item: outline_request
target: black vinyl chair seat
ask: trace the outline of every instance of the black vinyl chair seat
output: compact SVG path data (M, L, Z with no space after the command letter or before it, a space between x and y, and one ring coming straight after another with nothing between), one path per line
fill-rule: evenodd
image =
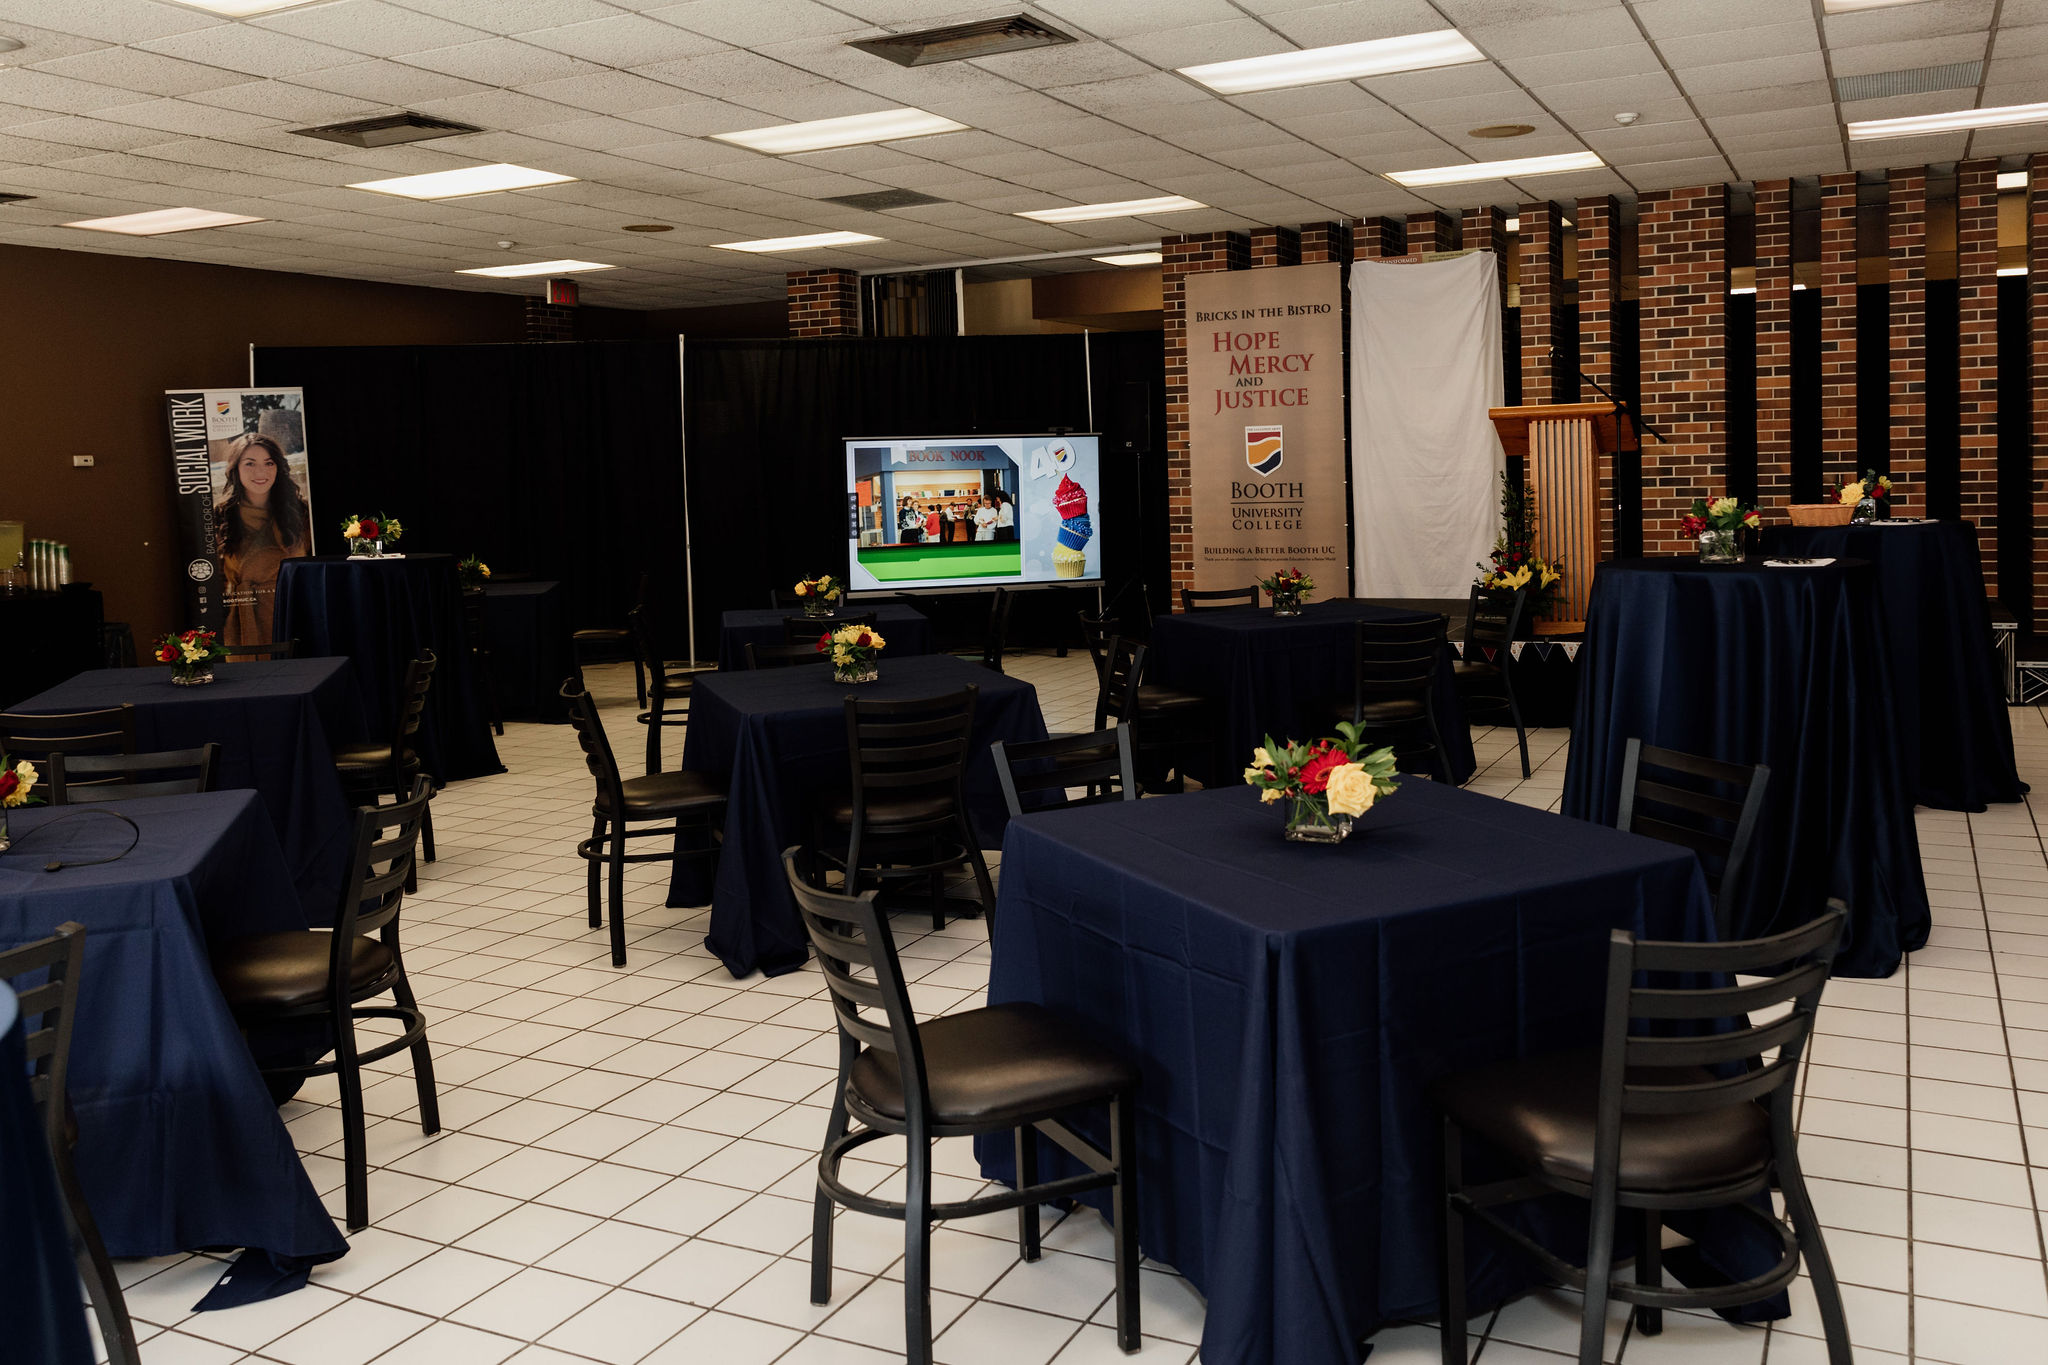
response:
M702 807L721 804L726 800L726 786L714 776L699 772L676 771L655 773L622 779L623 802L628 819L656 819L695 811ZM610 813L609 792L600 784L593 801L593 812Z
M1209 704L1209 699L1197 693L1189 692L1160 685L1140 683L1136 691L1136 699L1141 712L1159 711L1170 709L1182 710L1200 708Z
M1593 1178L1601 1057L1596 1048L1520 1059L1455 1075L1432 1089L1432 1098L1448 1116L1520 1165L1557 1180L1590 1184ZM1620 1184L1626 1189L1674 1192L1713 1187L1760 1178L1772 1158L1769 1115L1754 1103L1700 1114L1625 1114L1620 1145ZM1630 1085L1696 1086L1714 1078L1703 1068L1631 1068L1626 1076Z
M213 973L230 1008L238 1011L299 1010L326 1000L329 991L331 960L329 934L284 932L249 936L229 942L212 958ZM374 994L377 982L395 977L397 960L389 947L375 939L357 934L351 947L350 991Z
M631 636L627 628L588 628L573 631L571 635L572 642L588 644L597 644L624 645Z
M1105 1048L1081 1026L1037 1004L1012 1003L926 1020L917 1028L927 1076L929 1115L935 1129L962 1128L978 1132L1015 1126L1103 1100L1105 1095L1134 1091L1140 1078L1137 1069ZM907 1112L895 1056L872 1048L864 1050L852 1065L849 1082L861 1102L885 1118L904 1122Z
M1405 723L1428 720L1430 713L1427 704L1419 699L1400 698L1365 703L1359 706L1350 701L1341 701L1332 705L1331 714L1340 720L1349 721L1358 719L1368 726Z
M344 746L333 751L333 760L336 768L346 770L389 770L392 765L392 745L388 742L364 742ZM406 746L401 751L399 762L408 771L418 770L420 760L412 747Z
M956 809L952 798L944 794L923 793L900 797L870 796L866 803L866 822L871 834L907 826L923 827L952 820ZM825 821L837 829L850 828L854 819L854 798L849 794L844 794L823 803L820 813Z
M1454 662L1453 667L1454 676L1461 678L1492 678L1500 676L1501 669L1497 662L1459 659Z

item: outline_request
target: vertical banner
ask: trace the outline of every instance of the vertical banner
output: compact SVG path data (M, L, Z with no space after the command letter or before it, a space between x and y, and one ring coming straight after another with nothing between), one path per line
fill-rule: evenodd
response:
M1186 340L1194 587L1208 590L1246 585L1276 569L1297 568L1317 579L1319 596L1341 596L1348 592L1340 264L1319 264L1190 275L1186 279Z
M265 643L271 639L272 610L279 567L284 559L311 555L313 536L302 389L170 390L166 394L187 605L186 625L218 630L225 645Z

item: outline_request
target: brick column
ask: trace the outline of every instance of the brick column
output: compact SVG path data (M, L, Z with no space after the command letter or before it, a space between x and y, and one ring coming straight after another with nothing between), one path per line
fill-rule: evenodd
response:
M1612 196L1581 199L1576 204L1577 240L1577 290L1580 372L1612 390L1612 316L1618 285L1613 235L1618 224L1618 204ZM1613 481L1614 452L1603 452L1597 460L1597 496L1601 512L1597 550L1602 560L1613 558L1616 511ZM1602 401L1600 394L1589 387L1580 397L1586 401Z
M1253 231L1249 238L1250 263L1253 267L1288 266L1299 264L1301 260L1301 234L1293 229L1281 227L1269 227Z
M1792 265L1793 261L1790 180L1759 181L1754 186L1757 430L1757 502L1773 516L1792 499L1791 468Z
M2033 569L2031 630L2038 633L2048 628L2048 153L2037 153L2029 161L2028 263L2030 274L2030 317L2033 457L2031 478Z
M1957 164L1957 268L1958 272L1960 515L1976 523L1987 591L1993 597L1999 596L1997 541L1997 221L1996 160L1980 159Z
M528 342L563 342L576 340L575 322L576 311L573 307L552 305L541 298L527 298L524 302L524 326L523 339Z
M1507 311L1507 272L1512 240L1506 230L1506 215L1497 205L1466 210L1463 216L1461 241L1470 249L1491 251L1495 257L1503 352L1503 401L1505 401L1505 369L1515 364L1519 351L1519 337L1510 332Z
M1857 176L1852 172L1820 176L1819 237L1819 280L1822 306L1819 362L1824 485L1835 485L1861 471L1857 437L1857 274L1856 219Z
M1889 264L1889 387L1890 473L1894 481L1893 512L1906 517L1926 514L1927 383L1926 330L1927 175L1924 167L1889 170L1888 248Z
M1402 221L1394 219L1379 217L1355 220L1351 224L1355 259L1377 259L1405 254Z
M858 336L861 330L860 319L859 278L857 272L840 269L815 269L789 272L786 278L789 333L792 337L823 337Z
M1412 254L1459 250L1459 224L1450 214L1441 209L1429 212L1410 215L1406 221L1407 252Z
M1188 420L1185 277L1190 274L1250 268L1250 241L1240 233L1215 232L1163 238L1162 245L1162 298L1167 438L1168 523L1172 609L1179 610L1179 590L1193 586L1192 546L1191 449Z
M1302 225L1299 231L1301 264L1352 260L1352 235L1350 225L1347 221L1331 221Z
M1683 554L1697 547L1683 535L1678 524L1695 498L1720 496L1726 490L1722 447L1725 413L1724 333L1727 278L1725 243L1728 192L1725 185L1646 192L1639 199L1639 294L1641 313L1642 405L1647 418L1670 436L1670 444L1651 444L1644 449L1643 504L1645 554Z
M1547 202L1523 204L1519 211L1520 266L1519 291L1521 334L1522 403L1526 405L1558 402L1549 351L1564 342L1564 317L1558 306L1563 294L1563 213L1560 206Z

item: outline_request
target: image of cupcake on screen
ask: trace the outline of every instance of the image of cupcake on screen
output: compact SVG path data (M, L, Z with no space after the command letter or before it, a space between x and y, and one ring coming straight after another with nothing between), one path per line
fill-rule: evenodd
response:
M1055 573L1058 577L1077 578L1086 575L1087 547L1094 534L1089 512L1088 492L1069 475L1063 473L1053 495L1054 509L1060 519L1052 554Z

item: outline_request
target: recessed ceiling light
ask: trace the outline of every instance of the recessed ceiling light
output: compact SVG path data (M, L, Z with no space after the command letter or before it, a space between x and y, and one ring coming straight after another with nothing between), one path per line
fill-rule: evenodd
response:
M1847 123L1848 138L1854 142L2048 122L2048 102L1953 111L1946 113L1854 122Z
M2000 267L1995 273L2001 277L2011 277L2024 276L2028 274L2028 267L2024 266Z
M1142 251L1093 257L1095 261L1114 266L1123 267L1161 264L1163 259L1161 251Z
M1829 14L1841 14L1924 2L1924 0L1823 0L1823 10Z
M1600 168L1606 164L1592 151L1535 157L1479 162L1450 166L1384 173L1386 178L1405 187L1426 187L1505 179Z
M1179 73L1224 95L1318 84L1481 61L1485 56L1453 28L1367 41L1180 68Z
M852 232L838 231L752 241L712 244L715 248L756 253L785 251L858 244L885 240L876 236Z
M1205 208L1206 204L1181 196L1164 196L1155 198L1113 202L1022 212L1015 215L1046 223L1069 223L1177 212Z
M965 130L967 125L913 108L899 108L872 113L832 118L712 135L715 139L771 154L782 155L883 142Z
M622 230L637 233L661 233L671 231L673 225L661 224L643 224L625 224Z
M183 6L233 18L248 17L301 6L315 0L172 0Z
M262 218L184 207L178 207L68 223L63 225L68 227L140 236L152 236L201 229L266 221Z
M1528 135L1535 131L1533 124L1508 123L1483 126L1468 130L1467 136L1480 139L1506 139Z
M551 276L616 268L612 265L571 259L558 260L459 270L454 273L501 278L517 278L542 275Z
M1996 187L1999 191L2022 190L2028 188L2028 171L2018 171L2002 172L1997 176Z
M497 163L445 171L351 184L351 188L423 200L435 200L515 190L571 182L576 178L504 163Z

